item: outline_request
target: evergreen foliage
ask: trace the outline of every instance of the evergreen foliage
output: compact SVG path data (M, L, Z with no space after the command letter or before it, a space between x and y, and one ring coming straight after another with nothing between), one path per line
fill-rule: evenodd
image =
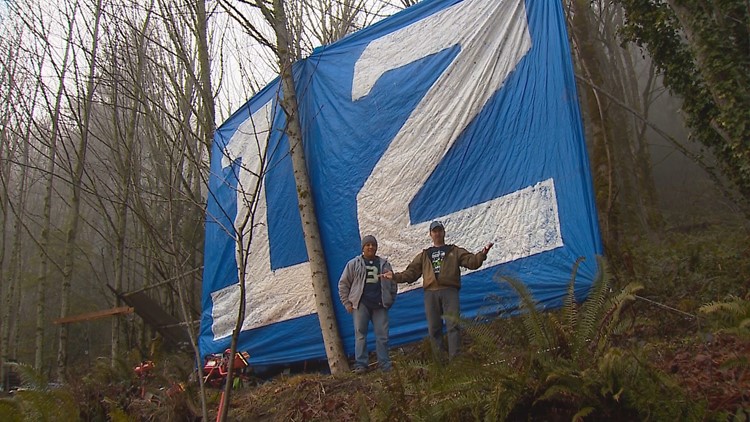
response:
M627 22L621 33L625 42L633 42L647 50L664 77L665 85L684 100L683 109L694 132L693 138L712 151L717 158L727 177L735 183L746 202L750 199L750 53L750 8L745 0L724 0L707 2L702 0L661 1L657 0L618 0L625 10Z

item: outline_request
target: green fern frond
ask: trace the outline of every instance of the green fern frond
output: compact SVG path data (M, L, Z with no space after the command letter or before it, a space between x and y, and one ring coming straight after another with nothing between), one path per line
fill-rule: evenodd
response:
M719 367L723 370L732 369L736 368L741 370L746 371L750 370L750 359L746 355L742 355L734 358L727 359L726 361L722 362Z
M501 360L505 358L502 351L498 346L501 342L500 334L490 324L482 323L473 323L463 320L461 326L465 334L469 336L472 340L471 352L480 356L484 361L494 361Z
M719 332L725 332L745 337L750 336L750 300L745 299L734 295L729 295L725 301L719 301L711 302L700 307L698 311L711 317Z
M609 339L612 334L616 333L621 325L621 313L629 304L635 301L637 292L643 289L643 285L636 283L628 283L619 293L612 297L607 301L598 332L595 338L596 342L595 345L598 354L608 346Z
M701 306L698 311L706 314L725 313L736 315L742 315L748 311L748 306L749 302L735 295L729 295L725 301L713 301Z
M608 329L609 334L618 336L626 333L627 331L632 329L633 325L632 321L624 321L621 319L612 321Z
M566 398L578 396L581 391L578 387L580 386L581 379L571 376L562 378L550 379L548 380L554 383L546 389L534 402L535 405L539 403L559 398Z
M16 400L8 398L0 398L0 420L11 422L20 422L23 420L23 416L21 412L20 405Z
M717 330L717 333L722 333L736 336L744 338L750 336L750 328L746 323L744 326L740 326L728 328L722 328Z
M358 392L356 395L356 399L359 406L359 420L363 422L372 420L371 417L369 408L362 394Z
M610 287L610 274L607 265L603 258L597 256L597 261L599 269L593 283L588 297L579 310L579 321L576 327L572 348L575 356L580 357L584 356L587 345L593 340L598 330L604 314Z
M111 422L130 422L134 419L130 416L123 410L117 407L108 412L108 417Z
M539 350L547 350L556 348L556 344L553 336L551 336L543 315L536 307L537 303L534 299L526 286L520 281L511 277L501 277L501 280L507 282L515 290L518 295L520 300L519 309L521 313L520 317L526 330L529 342Z
M506 420L508 416L527 393L528 387L528 379L524 373L516 373L500 379L496 383L492 389L492 394L487 396L491 399L486 403L485 412L485 420L490 421Z
M26 390L16 392L16 399L21 405L20 407L24 416L24 420L37 420L74 421L78 420L79 414L79 410L75 400L71 393L63 388L51 390Z
M578 305L575 298L575 282L579 266L585 259L585 257L579 257L574 264L572 274L567 289L567 293L563 303L562 320L567 327L576 327L578 320Z
M595 409L592 407L585 407L581 409L580 409L577 413L573 415L572 420L574 422L581 422L585 420L585 417L589 416Z
M42 372L38 371L30 365L22 364L18 363L16 367L21 380L22 386L26 388L39 391L47 389L49 382Z

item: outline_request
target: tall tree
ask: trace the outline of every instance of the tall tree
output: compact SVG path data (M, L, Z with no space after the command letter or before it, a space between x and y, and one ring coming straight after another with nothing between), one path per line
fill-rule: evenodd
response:
M19 195L14 189L18 166L13 164L19 160L19 148L23 146L12 128L18 123L12 105L18 98L19 59L20 45L20 38L5 39L2 45L3 65L0 73L2 92L0 92L3 105L0 111L0 157L2 161L0 168L0 203L2 207L2 223L0 237L0 301L3 305L0 315L0 380L5 380L5 362L12 357L11 340L13 328L17 323L15 304L19 285L16 262L19 254L17 244L20 234L16 232L22 210L18 209ZM9 235L14 240L11 245L9 264L6 269L6 250ZM27 175L21 168L22 181Z
M244 25L247 32L259 43L273 50L277 56L282 89L280 105L286 117L285 132L289 141L294 176L297 189L299 210L310 267L316 305L329 366L334 375L348 370L348 363L338 331L323 252L304 152L299 118L295 84L292 73L292 64L303 55L304 16L308 16L305 9L306 2L286 2L282 0L265 1L259 0L242 0L238 3L249 5L260 12L271 27L275 38L275 43L263 35L264 31L258 28L229 1L222 2L226 10L236 19ZM342 36L355 29L354 22L356 16L364 10L362 3L350 2L329 2L321 1L317 16L321 17L323 23L317 27L317 35L327 38L323 42L332 42L334 36ZM233 333L230 353L235 353L237 339L244 317L244 262L239 262L241 303L236 326ZM222 398L220 420L226 420L231 389L227 387ZM340 7L341 14L330 20L333 3ZM241 232L237 240L240 251L249 251L242 247L245 243ZM294 19L288 19L287 8L294 11ZM241 261L247 254L239 253ZM248 222L251 228L250 233L252 238L252 222ZM261 186L260 181L254 186Z
M91 28L90 49L87 55L88 63L83 101L78 103L80 113L77 121L78 127L79 142L75 150L75 159L73 171L71 175L71 190L70 205L65 230L66 234L64 256L60 314L61 318L68 316L70 309L70 293L74 268L76 259L76 243L80 219L81 193L82 181L85 167L88 148L90 120L95 90L95 84L100 25L102 13L102 0L97 0L93 14L94 22ZM58 342L57 375L58 380L64 380L68 357L67 353L68 341L68 324L60 324Z
M707 2L696 0L665 1L645 0L617 0L626 10L626 24L622 31L625 40L647 49L664 78L666 87L683 99L683 109L693 130L692 138L709 149L716 157L724 174L737 188L740 197L734 199L740 204L746 215L750 215L750 123L750 29L750 4L745 0L728 0Z
M52 223L51 213L53 196L54 176L56 172L57 142L60 136L60 130L61 112L64 92L74 27L74 20L70 20L68 24L64 52L61 63L56 63L49 50L50 43L45 43L45 56L50 58L51 65L54 70L59 82L51 103L47 103L50 115L51 129L46 147L46 160L42 177L44 181L44 189L41 226L38 249L39 265L37 279L36 320L35 335L35 354L34 367L38 370L42 369L45 346L45 327L47 323L47 303L46 298L50 273L48 253ZM37 35L44 40L49 39L49 34L44 32L47 27L43 14L37 9L37 13L27 13L27 16L34 17L37 22L29 22L31 28L40 31Z
M273 28L276 38L276 45L283 93L280 103L286 117L286 132L289 142L293 170L297 191L302 228L311 269L311 275L318 315L331 374L338 374L349 369L346 357L338 330L338 324L335 316L319 228L315 211L312 192L304 152L294 78L292 72L292 66L296 58L292 52L292 40L289 35L285 10L285 2L281 0L274 0L272 9L262 3L258 3L260 9Z
M299 208L305 242L311 269L311 278L329 366L334 374L348 370L348 365L339 334L332 301L320 235L315 213L312 192L307 171L296 99L295 83L292 74L292 66L295 61L313 49L306 34L310 32L324 39L317 42L331 42L349 32L357 29L355 22L365 11L364 4L356 2L319 2L320 8L313 11L307 2L244 0L238 2L247 5L260 12L272 29L275 42L265 36L265 31L258 27L231 2L225 1L221 3L231 15L245 26L246 31L259 43L274 51L278 61L282 84L280 104L288 121L285 130L289 141L290 153L298 196ZM305 20L310 16L316 16L320 19L312 29L306 26L311 21ZM287 14L288 10L293 11L291 20Z
M616 30L622 25L622 8L609 3L572 0L567 2L569 24L574 56L581 84L582 108L587 119L595 189L605 247L610 254L617 257L624 241L622 234L640 236L647 235L660 227L662 219L657 204L651 163L644 123L648 118L649 106L657 94L653 78L642 79L637 76L638 68L650 68L648 63L638 59L633 49L621 48Z
M118 292L123 292L126 267L125 256L127 245L129 203L133 184L133 163L136 158L135 152L137 132L142 112L143 90L134 87L142 87L146 65L147 38L151 28L151 17L153 13L154 0L145 7L142 23L136 30L114 24L110 27L114 32L108 33L110 46L114 48L110 55L111 59L109 75L112 82L110 87L113 136L114 141L110 146L113 151L113 166L116 172L116 178L114 182L115 196L115 216L112 229L114 236L114 289ZM111 352L112 365L115 365L121 352L120 342L121 338L120 316L112 317ZM130 70L129 78L132 82L132 88L124 79L123 70ZM122 306L120 295L115 295L115 307ZM123 15L127 12L117 7L113 12ZM127 90L124 96L120 94L122 90ZM135 50L135 54L129 55L130 50ZM138 23L134 20L131 24ZM119 53L124 53L122 58Z

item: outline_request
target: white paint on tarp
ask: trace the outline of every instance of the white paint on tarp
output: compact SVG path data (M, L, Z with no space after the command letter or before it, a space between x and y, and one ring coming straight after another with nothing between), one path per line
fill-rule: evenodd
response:
M352 99L356 100L368 94L375 83L384 73L456 45L460 46L460 52L437 80L411 114L375 167L357 197L359 226L361 231L375 234L379 241L379 253L388 257L397 270L406 266L423 245L429 245L429 221L411 225L408 206L460 135L502 85L531 47L524 1L491 1L471 0L462 2L409 26L373 41L365 49L355 67ZM435 217L446 223L447 241L477 252L489 241L497 243L484 264L484 268L563 246L553 180L549 179L522 190L446 215ZM492 183L492 175L476 183ZM417 283L405 289L420 287Z
M235 234L242 232L243 249L247 250L250 241L245 281L246 293L246 313L241 330L246 330L315 312L313 289L310 279L310 266L307 262L271 271L271 267L265 189L259 189L252 234L248 218L252 204L252 193L256 191L263 169L261 165L264 161L272 122L272 102L269 102L242 123L228 142L222 162L224 169L240 158L237 195L237 213L234 223ZM240 284L234 284L211 293L214 340L230 336L236 324L240 300ZM236 249L236 262L242 262L240 250Z

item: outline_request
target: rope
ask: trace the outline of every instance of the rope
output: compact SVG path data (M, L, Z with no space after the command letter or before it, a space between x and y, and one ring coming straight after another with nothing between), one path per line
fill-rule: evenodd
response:
M638 295L635 295L636 298L647 302L668 310L678 313L683 315L697 320L698 316L685 312L675 308L669 306Z

